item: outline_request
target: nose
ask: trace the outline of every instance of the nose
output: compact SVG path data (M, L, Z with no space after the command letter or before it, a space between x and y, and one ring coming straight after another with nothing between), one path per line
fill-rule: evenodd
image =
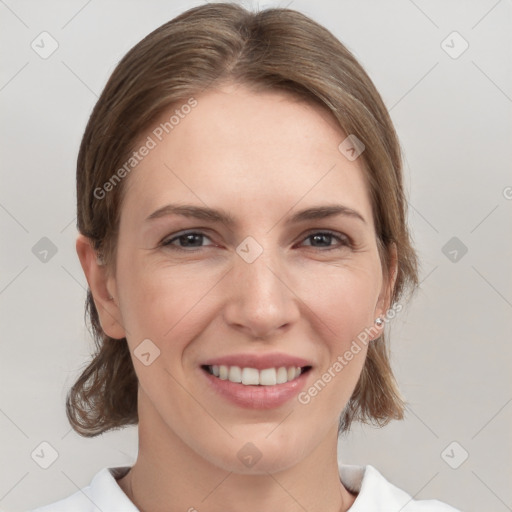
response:
M290 286L288 277L289 273L284 261L280 261L279 256L264 249L262 254L250 264L236 254L230 279L225 285L229 287L228 300L225 306L224 313L225 320L230 327L239 330L252 339L268 339L290 328L300 317L298 298Z

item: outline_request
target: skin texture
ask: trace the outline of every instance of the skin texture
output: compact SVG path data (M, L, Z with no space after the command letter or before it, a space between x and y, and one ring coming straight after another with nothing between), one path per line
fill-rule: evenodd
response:
M392 282L385 283L376 243L374 223L361 158L351 162L337 149L345 135L328 112L279 92L254 92L245 87L231 84L196 97L198 105L167 134L126 179L126 193L122 207L115 274L99 264L87 239L79 235L76 247L106 333L115 338L127 338L139 381L139 454L133 469L118 483L142 511L239 511L346 511L355 499L339 481L337 461L337 428L339 417L357 382L366 356L365 346L308 405L300 404L295 397L276 409L252 410L234 405L208 387L199 365L209 358L236 353L282 352L306 358L312 365L304 390L310 386L350 347L352 341L388 309ZM171 215L147 221L149 214L171 202L227 210L238 222L232 227L206 220ZM339 216L287 225L286 220L300 209L338 203L359 212L365 222L351 216ZM132 353L144 339L151 339L161 354L147 367ZM250 235L264 251L253 263L246 262L235 250ZM248 441L262 453L259 462L249 469L236 455ZM186 230L205 234L189 241L173 237ZM326 229L343 238L310 237ZM160 242L175 239L170 247L161 246ZM173 113L175 105L154 126Z

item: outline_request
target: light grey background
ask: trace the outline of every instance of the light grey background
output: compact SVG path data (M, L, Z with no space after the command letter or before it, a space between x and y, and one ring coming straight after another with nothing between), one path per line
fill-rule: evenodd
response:
M393 364L402 390L409 403L406 420L381 429L357 427L339 443L343 463L372 464L396 485L421 499L436 497L466 511L512 511L511 462L512 387L511 382L512 235L511 112L512 108L511 1L327 1L260 2L260 6L288 5L309 15L331 30L352 50L370 74L390 110L404 149L406 179L410 200L410 223L422 264L420 293L391 326ZM75 163L80 140L92 107L119 59L146 34L189 7L203 3L187 1L24 1L0 0L0 42L4 53L0 71L1 139L0 227L2 248L0 282L1 342L0 431L0 508L16 512L62 498L88 484L92 476L102 467L132 464L137 452L137 433L134 427L86 440L71 431L64 410L64 397L88 357L91 341L84 326L83 309L86 282L75 253ZM59 453L49 469L42 469L30 455L45 440ZM45 60L30 47L33 40L41 47L42 31L48 31L60 46ZM48 237L58 251L44 263L31 250L42 237ZM457 31L470 47L455 59L465 42L452 32ZM456 246L442 249L453 236ZM460 242L468 248L462 256Z

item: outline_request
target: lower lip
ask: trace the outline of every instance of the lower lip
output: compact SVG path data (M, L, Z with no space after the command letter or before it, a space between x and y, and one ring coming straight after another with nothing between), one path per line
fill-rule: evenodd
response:
M241 407L255 409L270 409L278 407L284 404L300 392L304 388L306 380L311 369L290 382L270 386L250 385L244 385L240 383L235 383L228 380L223 380L211 374L202 368L199 368L200 372L205 376L210 385L218 393L233 403Z

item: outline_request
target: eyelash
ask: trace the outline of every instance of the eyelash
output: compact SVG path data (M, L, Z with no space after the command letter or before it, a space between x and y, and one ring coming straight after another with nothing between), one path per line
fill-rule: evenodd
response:
M309 233L303 240L309 239L316 235L327 235L335 239L340 243L341 247L335 247L317 248L318 249L323 252L339 249L346 247L352 248L353 246L352 242L348 236L344 235L341 236L333 232L326 230L320 230ZM198 235L206 238L210 238L206 234L199 231L188 231L177 235L169 239L164 239L160 245L174 251L189 252L196 252L203 247L199 247L190 249L183 248L176 245L172 245L172 242L176 241L183 237L190 235ZM309 247L315 248L310 245Z

